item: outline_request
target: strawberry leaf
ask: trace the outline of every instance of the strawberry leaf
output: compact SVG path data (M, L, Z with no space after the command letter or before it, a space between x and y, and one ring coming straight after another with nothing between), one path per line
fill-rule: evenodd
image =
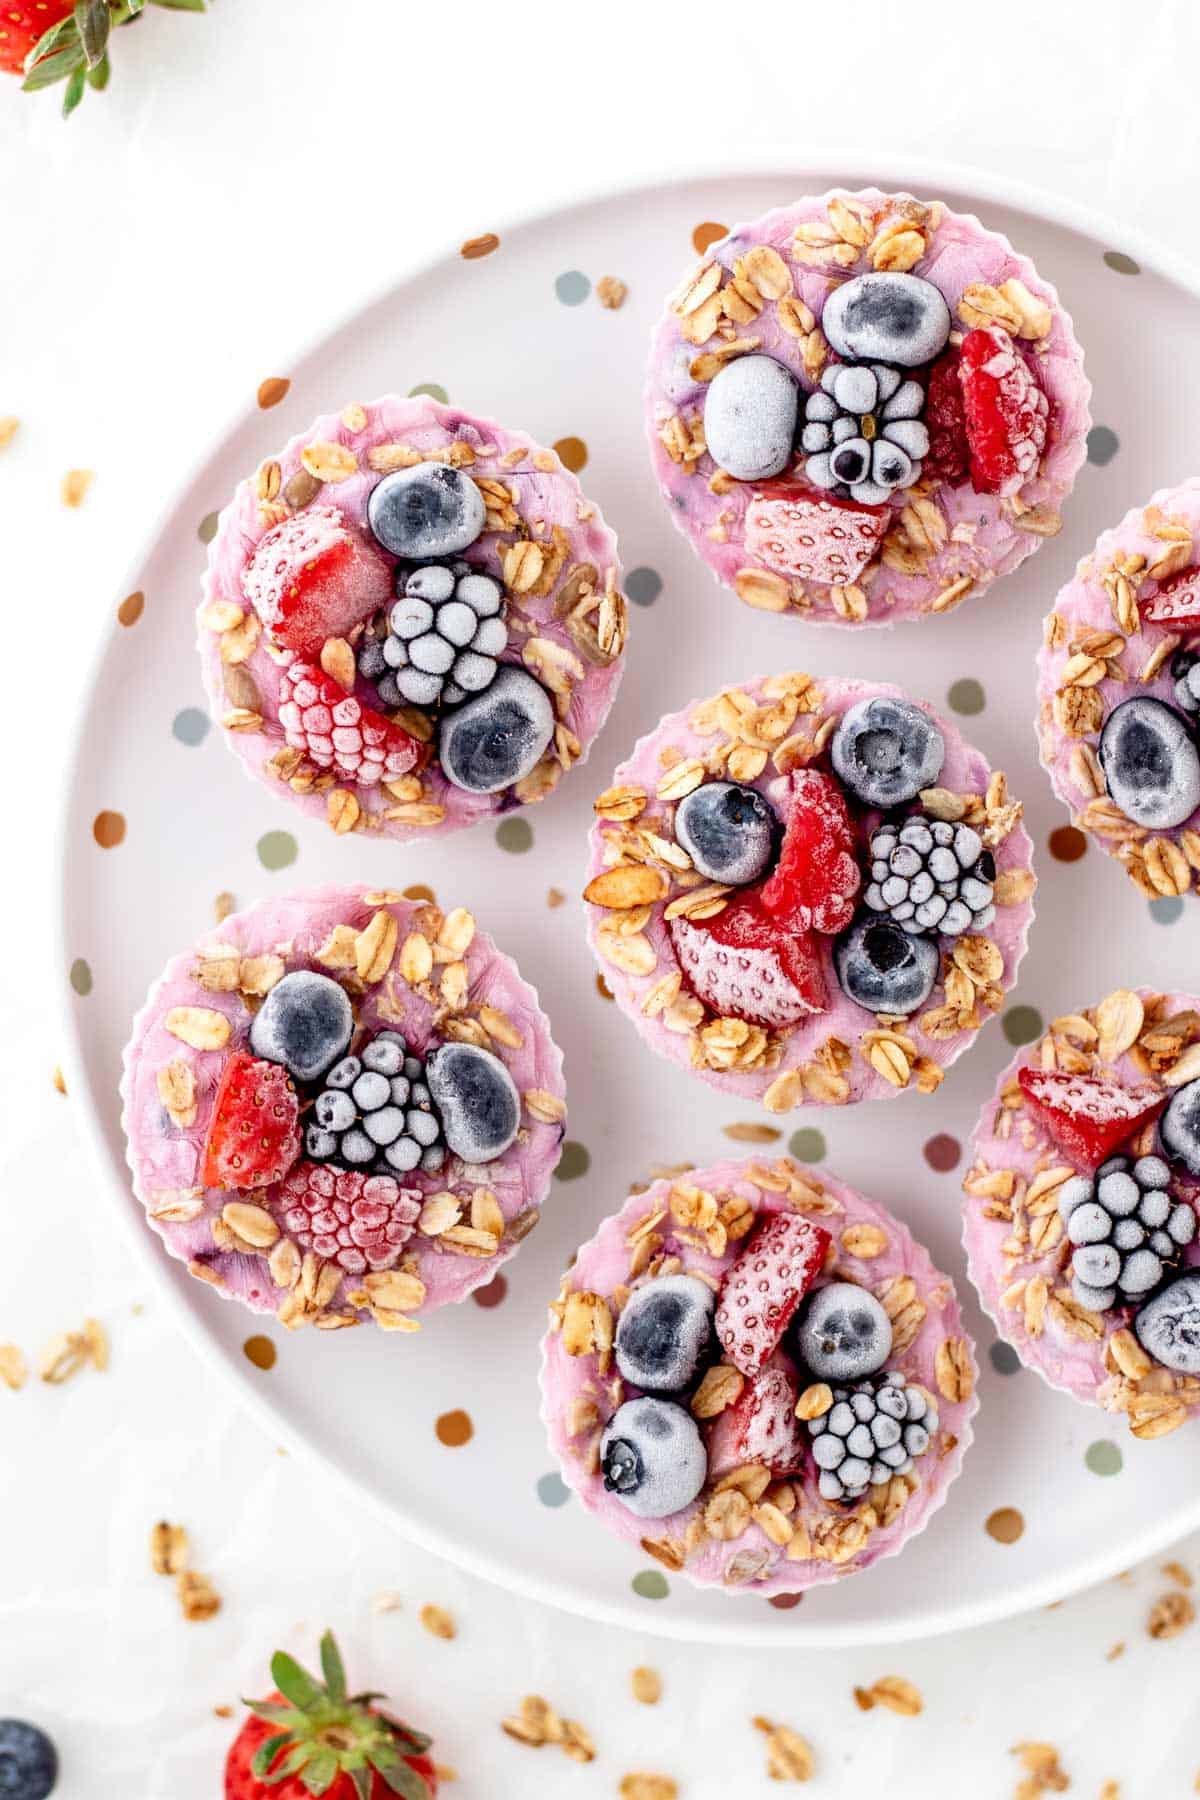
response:
M87 72L87 83L96 91L104 91L107 87L112 69L107 52L96 65Z
M381 1750L372 1750L367 1758L389 1791L402 1796L402 1800L431 1800L429 1788L421 1776L398 1757L393 1761Z
M298 1744L283 1760L276 1769L262 1777L265 1785L275 1785L304 1770L311 1753L311 1744Z
M300 1723L300 1717L294 1707L277 1702L244 1700L243 1704L257 1716L271 1723L286 1725L293 1729Z
M151 0L151 3L171 10L177 10L198 13L206 10L206 0Z
M320 1659L329 1699L336 1705L343 1705L347 1698L347 1686L344 1665L333 1632L326 1631L320 1642Z
M338 1757L331 1749L322 1746L313 1751L301 1778L310 1795L319 1796L326 1794L340 1773Z
M372 1776L369 1768L357 1768L348 1771L357 1800L371 1800Z
M280 1651L273 1656L271 1663L271 1673L277 1689L302 1712L312 1712L322 1705L326 1697L322 1688L288 1653Z
M111 15L106 0L76 0L74 15L88 70L96 67L104 56L108 40L111 23Z
M42 90L71 75L81 64L82 52L76 35L75 40L66 47L35 62L23 82L23 91L34 92Z
M282 1733L271 1737L264 1741L255 1754L251 1765L253 1773L261 1778L267 1775L275 1759L291 1742L290 1734Z
M26 71L30 72L37 63L65 46L69 41L74 43L78 35L76 22L73 14L69 14L44 33L27 56L25 64Z
M62 106L62 114L65 119L76 109L83 97L86 87L87 69L81 64L71 73L64 90Z

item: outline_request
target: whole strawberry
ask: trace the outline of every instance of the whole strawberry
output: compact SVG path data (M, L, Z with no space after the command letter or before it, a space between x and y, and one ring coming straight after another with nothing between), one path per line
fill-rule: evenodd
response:
M109 41L112 30L137 20L148 3L176 11L205 12L207 0L76 0L5 0L0 10L0 72L25 75L24 91L33 92L64 82L63 114L69 117L90 87L99 91L107 86L110 74Z
M308 1800L308 1796L324 1796L326 1800L382 1800L397 1794L404 1800L436 1800L437 1782L434 1766L425 1754L431 1740L378 1709L379 1694L349 1695L341 1656L332 1633L326 1632L319 1646L324 1683L320 1683L285 1652L276 1652L270 1667L277 1691L270 1700L246 1703L254 1716L247 1720L231 1747L225 1769L225 1800Z

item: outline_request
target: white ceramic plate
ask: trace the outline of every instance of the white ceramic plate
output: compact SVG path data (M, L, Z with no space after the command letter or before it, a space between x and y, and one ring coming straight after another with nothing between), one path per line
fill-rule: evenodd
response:
M804 170L780 161L751 172L655 184L505 227L494 254L467 261L454 249L364 307L295 361L261 373L291 375L285 403L240 417L186 487L129 575L146 602L137 625L112 624L100 646L66 808L62 857L62 949L76 1076L109 1195L200 1353L221 1365L272 1430L326 1460L412 1537L488 1578L570 1609L638 1629L718 1642L810 1644L899 1640L1015 1613L1108 1575L1200 1525L1193 1431L1138 1445L1117 1421L1053 1393L1029 1373L1002 1374L988 1358L995 1334L966 1294L985 1369L977 1441L943 1511L903 1555L784 1611L749 1598L695 1592L679 1577L657 1601L633 1585L650 1562L631 1555L570 1503L552 1506L535 1381L545 1305L572 1250L654 1162L712 1161L730 1149L721 1126L755 1115L651 1057L597 987L577 901L592 797L635 739L665 711L730 681L789 666L896 681L945 709L953 683L981 682L987 704L964 725L1024 799L1042 876L1038 918L1015 1004L1053 1017L1124 983L1185 983L1190 926L1158 922L1117 869L1094 851L1068 867L1046 853L1049 832L1066 821L1037 765L1032 724L1034 651L1050 598L1102 527L1154 488L1194 472L1200 365L1192 353L1197 285L1115 227L942 170L825 164ZM164 961L208 924L219 889L250 899L335 878L433 885L442 901L470 906L539 988L567 1057L572 1139L591 1153L588 1173L556 1184L541 1227L508 1268L504 1303L444 1313L419 1337L285 1335L207 1291L161 1254L129 1193L118 1121L118 1063L129 1020ZM1062 532L1011 578L946 619L857 636L749 611L716 586L666 519L647 468L639 392L649 330L703 220L735 224L799 194L872 179L940 197L1007 233L1059 287L1086 349L1107 462L1084 468ZM485 827L427 851L336 838L247 782L214 732L197 747L178 741L202 701L192 618L203 557L197 527L259 459L324 409L425 383L439 383L456 403L524 426L545 442L578 436L589 452L583 481L619 532L626 569L656 570L662 593L633 612L625 686L590 763L547 804L527 812L534 848L513 855ZM921 1151L936 1132L965 1141L1011 1045L993 1022L935 1097L794 1117L788 1127L822 1132L836 1171L901 1214L964 1287L957 1173L933 1173ZM470 1412L475 1436L461 1449L439 1443L434 1420L453 1408ZM265 832L295 837L295 864L270 872L255 853ZM245 1337L264 1328L280 1343L277 1366L262 1374L242 1354ZM120 847L99 848L92 822L105 809L128 821ZM1023 1516L1019 1542L996 1542L984 1522L1003 1507ZM1125 1466L1115 1478L1092 1473L1084 1453L1114 1442ZM600 308L593 283L611 273L630 287L619 312ZM573 897L550 911L551 884Z

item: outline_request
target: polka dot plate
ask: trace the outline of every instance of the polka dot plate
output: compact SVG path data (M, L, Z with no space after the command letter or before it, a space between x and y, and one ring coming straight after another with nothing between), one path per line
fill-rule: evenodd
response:
M767 169L622 193L519 224L468 218L447 254L375 299L299 358L286 345L111 599L65 813L62 867L62 987L73 1039L72 1092L83 1095L109 1198L199 1352L222 1365L273 1435L315 1453L416 1540L510 1588L631 1628L712 1641L795 1645L900 1639L1011 1614L1108 1575L1200 1524L1193 1433L1147 1444L1019 1371L967 1295L984 1371L977 1441L943 1511L902 1556L794 1605L699 1592L621 1545L583 1516L554 1471L539 1427L536 1370L546 1304L573 1249L654 1164L713 1161L730 1149L730 1128L769 1121L644 1052L611 1002L586 950L579 898L592 798L637 737L693 694L785 666L896 681L948 711L1008 776L1039 850L1039 914L1017 992L934 1097L770 1121L799 1158L818 1159L910 1221L939 1264L964 1275L958 1236L962 1147L1005 1059L1047 1019L1121 983L1170 983L1187 948L1178 902L1148 904L1068 827L1037 763L1033 728L1035 647L1053 594L1102 528L1157 485L1193 472L1200 366L1188 353L1197 295L1153 253L1116 228L927 169ZM221 1301L161 1256L129 1194L118 1121L117 1078L128 1022L163 963L210 922L219 893L247 902L295 885L347 878L430 889L474 910L539 988L566 1056L572 1107L567 1148L540 1228L495 1282L415 1336L288 1334ZM1059 287L1087 351L1097 424L1062 533L984 599L938 622L885 634L815 630L746 609L716 585L663 514L642 441L640 390L649 333L669 288L714 233L802 193L875 178L975 211L1028 252ZM429 392L520 425L559 450L619 531L632 610L626 682L591 759L542 807L423 850L335 837L246 781L205 718L192 637L204 543L235 480L320 411L387 390Z

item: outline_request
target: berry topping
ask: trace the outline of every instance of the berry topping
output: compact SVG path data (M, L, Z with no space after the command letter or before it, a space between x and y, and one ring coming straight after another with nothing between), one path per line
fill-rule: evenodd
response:
M825 303L820 322L825 338L838 355L855 362L879 362L913 368L932 361L945 347L952 327L948 305L938 287L910 273L883 272L863 275L833 288Z
M779 1344L799 1304L820 1274L831 1240L829 1232L805 1219L776 1213L760 1220L739 1256L724 1277L715 1315L716 1334L729 1358L744 1375L752 1378L760 1373Z
M498 658L509 640L503 617L503 591L499 581L464 562L428 564L398 578L398 598L390 610L386 635L365 638L358 655L358 673L373 683L385 706L454 704L486 689L495 678Z
M713 781L696 788L677 805L674 820L675 841L687 852L695 869L709 880L732 886L748 885L761 879L772 859L779 834L778 820L771 806L755 789L728 781Z
M621 1313L616 1334L615 1353L617 1366L625 1380L638 1388L657 1393L677 1394L692 1384L711 1339L715 1294L707 1283L695 1277L681 1274L657 1278L634 1290Z
M351 1168L376 1168L379 1172L403 1174L418 1168L428 1173L440 1170L446 1158L440 1122L434 1110L423 1061L408 1053L405 1039L392 1030L378 1033L359 1054L341 1058L326 1075L324 1087L316 1099L305 1135L305 1151L314 1161L332 1161Z
M348 1048L354 1025L351 1003L345 991L334 979L314 971L297 971L285 975L272 987L252 1021L249 1036L250 1047L256 1056L284 1066L297 1082L316 1082Z
M242 574L243 593L275 642L302 655L316 657L328 637L344 637L387 600L391 586L390 565L378 549L350 526L339 511L330 507L311 507L287 518L261 538Z
M1190 1376L1200 1376L1200 1272L1193 1270L1179 1275L1159 1293L1141 1307L1134 1318L1134 1330L1144 1349L1159 1363L1175 1372Z
M936 945L929 937L913 935L892 921L868 914L861 917L834 949L834 963L839 983L846 996L869 1012L906 1016L922 1005L932 991L940 968Z
M995 860L973 828L960 823L956 825L918 815L898 825L884 824L871 835L871 881L864 894L865 904L875 912L885 914L909 934L932 932L954 937L969 929L984 929L994 918Z
M426 1060L426 1081L435 1106L440 1112L445 1140L450 1150L466 1164L484 1164L501 1157L516 1139L520 1121L520 1097L508 1069L494 1054L470 1043L449 1041L432 1052Z
M435 1800L439 1785L435 1766L426 1754L431 1741L377 1706L386 1697L371 1693L350 1697L345 1671L335 1639L328 1631L319 1644L323 1682L318 1682L287 1653L277 1652L270 1665L276 1692L265 1702L246 1702L252 1714L239 1731L225 1762L224 1800L301 1800L323 1795L328 1800L384 1800L399 1794L406 1800Z
M58 1760L55 1748L48 1736L38 1727L23 1721L0 1718L0 1793L12 1800L45 1800L55 1787L58 1773Z
M645 1397L624 1402L611 1418L601 1440L601 1467L606 1491L614 1494L629 1511L642 1518L665 1518L687 1507L698 1495L705 1481L707 1460L699 1429L687 1409L669 1400Z
M554 737L555 715L545 688L522 668L506 664L498 670L488 689L441 717L438 756L443 775L456 786L468 792L495 793L514 785L533 770Z
M366 1173L303 1161L292 1170L281 1186L275 1204L287 1232L302 1248L335 1263L350 1275L393 1267L412 1235L422 1202L419 1193L403 1189L392 1175Z
M908 1474L915 1460L926 1452L939 1423L936 1407L925 1389L907 1384L904 1373L893 1370L848 1387L834 1388L829 1409L808 1421L813 1458L820 1472L817 1491L829 1501L858 1501L870 1486L888 1482L895 1475Z
M682 973L692 992L716 1015L773 1028L790 1027L806 1016L826 1010L827 993L821 955L814 935L786 927L764 910L758 890L731 899L723 911L709 919L692 921L680 915L669 922L670 935Z
M486 511L483 496L475 481L458 469L439 463L422 463L387 475L372 489L368 502L368 523L376 539L394 556L413 561L457 555L472 545L485 529Z
M968 332L962 343L959 370L963 393L965 426L970 450L971 483L977 493L1011 495L1035 475L1047 436L1049 404L1035 376L1008 333L997 327L978 327Z
M744 540L748 556L781 574L831 585L843 585L853 582L871 559L885 531L890 515L886 507L867 507L796 482L781 480L755 493L746 511Z
M1157 1156L1144 1156L1131 1164L1127 1157L1114 1157L1105 1163L1094 1178L1078 1174L1061 1186L1057 1207L1074 1250L1071 1261L1072 1291L1077 1302L1097 1313L1139 1300L1160 1283L1165 1269L1196 1236L1197 1216L1190 1203L1173 1200L1168 1190L1171 1175L1167 1164Z
M823 1286L814 1291L799 1315L792 1335L798 1359L817 1378L843 1382L857 1381L881 1369L891 1351L893 1334L891 1322L882 1305L868 1289L844 1280Z
M406 774L418 760L421 746L404 730L367 706L314 664L296 661L281 672L278 717L288 744L302 751L318 768L331 770L342 779L365 786Z
M1200 714L1200 655L1193 650L1179 649L1171 656L1170 673L1174 682L1174 696L1176 704L1185 712L1193 716ZM1200 629L1200 619L1196 626Z
M1139 603L1142 620L1163 624L1182 632L1200 631L1200 568L1192 567L1181 571L1162 582L1152 597Z
M778 1477L800 1469L803 1459L803 1437L795 1412L797 1393L794 1379L786 1368L773 1364L745 1384L737 1399L718 1416L709 1437L708 1451L709 1479L714 1481L731 1470L751 1463L763 1465Z
M894 491L910 486L922 475L922 459L929 447L929 433L919 417L926 397L920 384L880 362L870 367L832 364L822 374L820 390L807 398L801 444L807 455L804 471L815 487L833 490L865 505L886 503Z
M866 806L887 809L914 799L921 790L935 784L944 764L945 744L938 726L921 707L907 700L878 696L857 703L843 714L831 742L831 763L840 781Z
M843 930L853 916L853 898L862 882L854 853L854 839L842 790L831 777L817 770L803 769L792 774L790 782L790 808L777 866L760 891L765 911L778 919L781 927L815 931L831 935Z
M1149 696L1135 696L1115 706L1105 721L1097 750L1109 795L1126 817L1148 829L1163 830L1182 825L1200 805L1200 755L1186 719L1166 704Z
M1024 1098L1060 1149L1089 1169L1095 1169L1165 1105L1165 1096L1148 1086L1131 1090L1104 1076L1071 1074L1023 1065L1016 1074Z
M262 1187L283 1178L300 1152L299 1102L288 1072L276 1062L257 1059L238 1051L226 1061L216 1093L205 1147L202 1177L205 1187L241 1190Z
M924 418L929 435L929 449L923 460L923 474L928 479L944 481L953 486L961 485L968 475L970 453L966 430L963 394L957 350L949 350L934 363L929 372Z
M765 479L780 473L790 460L799 407L798 387L793 375L780 363L768 355L745 355L725 364L709 383L704 405L704 431L707 450L719 467L737 480L748 481Z
M1174 1093L1159 1123L1159 1135L1162 1146L1170 1160L1180 1164L1192 1178L1200 1180L1200 1078L1180 1086Z

